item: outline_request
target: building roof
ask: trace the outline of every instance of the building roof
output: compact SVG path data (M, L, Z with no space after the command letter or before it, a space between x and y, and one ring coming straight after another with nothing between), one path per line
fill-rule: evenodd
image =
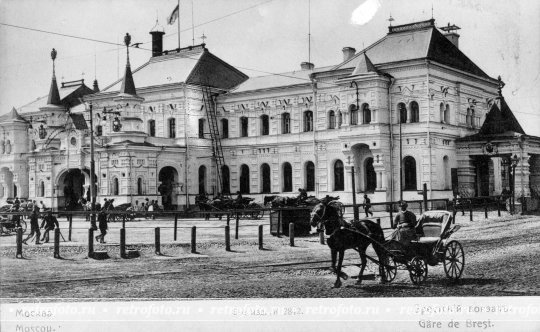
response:
M374 65L379 65L412 60L422 59L426 59L485 78L491 78L475 64L460 50L439 31L435 26L434 19L426 21L391 27L388 34L376 42L366 48L358 54L350 59L334 67L333 69L355 68L358 64L364 58L363 53L367 55Z
M80 104L79 98L85 95L90 94L95 92L84 84L84 80L78 80L80 81L68 82L65 85L63 82L61 86L58 90L62 106L63 105L71 108ZM19 106L18 112L21 114L30 113L38 111L40 107L46 106L48 101L48 95L46 95L20 107Z
M222 89L230 89L246 80L247 76L217 57L210 53L203 45L181 49L178 51L163 52L164 55L152 57L149 61L136 69L132 73L133 79L138 89L146 87L156 86L175 83L202 84ZM104 88L102 92L120 91L122 80L119 80Z
M327 70L333 67L324 67L313 70L300 70L291 72L287 72L278 74L274 74L250 78L235 89L232 92L236 93L241 92L265 89L284 87L302 84L307 84L311 83L310 75L315 72Z
M19 115L15 108L11 108L13 109L8 113L4 114L5 115L0 116L0 123L5 123L22 122L26 123L27 121Z
M478 133L458 139L457 141L483 141L489 139L518 137L525 134L524 131L506 102L503 96L499 96L492 105L489 112L486 114L486 118Z
M379 72L377 70L365 52L364 52L359 56L359 60L351 76L360 75L371 73L375 73Z

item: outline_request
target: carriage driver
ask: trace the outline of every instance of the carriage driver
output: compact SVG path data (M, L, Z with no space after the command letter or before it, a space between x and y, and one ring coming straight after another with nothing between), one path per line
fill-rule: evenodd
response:
M401 210L395 218L394 223L397 227L390 239L395 240L405 245L409 245L411 241L416 239L416 233L414 228L416 223L416 217L414 213L407 210L408 205L406 201L401 201L400 206Z

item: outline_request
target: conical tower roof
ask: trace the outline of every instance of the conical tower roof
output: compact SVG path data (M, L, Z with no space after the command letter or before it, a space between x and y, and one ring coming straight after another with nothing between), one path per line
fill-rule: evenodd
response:
M124 38L124 42L126 46L127 54L127 58L125 72L120 90L116 98L121 98L130 97L141 98L137 94L135 85L130 65L129 56L129 47L131 40L131 36L127 32Z
M55 66L54 62L56 58L57 53L55 49L53 48L51 52L51 57L53 61L53 71L51 84L48 97L47 103L48 105L52 105L61 106L61 100L57 84L55 73Z
M356 66L352 74L350 75L353 76L360 75L373 73L377 74L378 72L377 70L365 52L363 52L359 57L359 61Z

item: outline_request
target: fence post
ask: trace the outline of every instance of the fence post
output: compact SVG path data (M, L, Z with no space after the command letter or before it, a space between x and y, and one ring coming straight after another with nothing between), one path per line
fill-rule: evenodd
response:
M393 205L391 202L389 205L390 209L389 207L390 217L390 225L392 229L396 228L394 226L393 209Z
M162 255L161 251L160 250L160 229L161 228L157 227L155 229L155 254L158 255Z
M324 231L320 231L319 234L320 244L323 245L325 244L325 238Z
M126 216L124 213L122 216L122 228L125 228ZM116 215L119 216L121 215Z
M484 206L485 216L486 220L488 217L488 206L487 202L484 202Z
M23 236L22 228L18 227L20 228L17 228L16 239L16 247L17 245L16 252L16 258L23 258L22 249L22 234Z
M428 211L427 194L427 183L423 183L423 198L424 210L427 211Z
M381 219L379 218L377 218L376 221L379 226L380 226L381 222Z
M235 231L235 239L236 239L240 238L238 237L239 235L238 236L239 230L239 215L238 212L236 216Z
M196 226L192 226L191 233L191 253L196 253Z
M472 200L469 200L469 204L470 218L471 223L473 220L473 213L472 204Z
M125 232L125 228L121 228L120 231L120 254L121 258L126 258L126 247Z
M227 226L230 226L230 213L227 213Z
M278 215L277 232L277 236L279 239L280 235L280 231L282 220L282 210L280 210L282 209L278 210Z
M60 241L60 230L59 228L55 228L54 233L54 255L53 253L54 258L61 258L59 253Z
M351 167L351 172L352 190L353 206L353 210L354 220L359 220L359 212L358 207L356 203L356 199L355 180L355 175L354 166Z
M290 222L292 223L289 223L289 232L290 246L293 247L294 247L294 222Z
M68 241L71 241L72 239L72 216L73 218L72 214L69 220L68 237Z
M455 210L457 209L453 209L452 214L452 218L453 216L452 220L452 224L455 224L457 211Z
M226 251L231 251L230 246L230 227L231 226L227 225L225 227L225 243Z
M259 250L263 250L263 225L259 225L258 230L258 240Z
M423 212L423 202L419 202L419 206L420 214L424 213Z
M174 228L174 241L177 241L177 237L178 223L178 216L175 212Z
M93 228L90 228L88 231L88 258L93 258L94 248L94 235L93 237L94 232Z
M501 200L499 200L501 199L497 200L497 207L498 217L501 217L501 210L500 206L501 204Z

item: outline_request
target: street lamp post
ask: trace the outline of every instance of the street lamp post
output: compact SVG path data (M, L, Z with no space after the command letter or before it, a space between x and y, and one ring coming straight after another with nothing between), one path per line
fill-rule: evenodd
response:
M512 214L516 213L515 212L515 169L520 159L515 153L514 156L510 158L510 163L512 170L512 182L511 195L512 193L511 200L511 206Z
M90 158L91 156L90 165L90 185L91 207L91 228L97 231L96 221L95 208L96 204L95 179L95 171L94 148L94 139L93 116L93 106L90 102L89 109L90 121Z

